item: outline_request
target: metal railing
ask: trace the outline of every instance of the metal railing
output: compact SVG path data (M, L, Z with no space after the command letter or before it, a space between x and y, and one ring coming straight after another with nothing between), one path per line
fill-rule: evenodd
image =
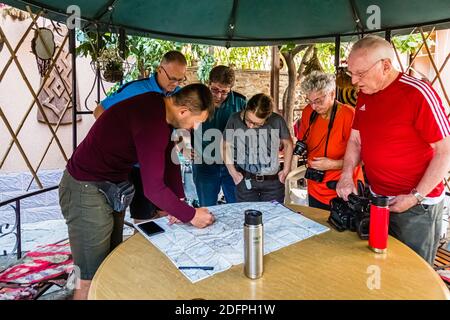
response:
M22 259L22 244L21 221L21 200L58 189L58 185L42 189L21 195L17 197L13 198L0 202L0 207L8 205L12 207L15 212L15 222L12 228L10 228L11 224L7 223L0 224L0 238L13 234L16 238L16 242L12 252L17 251L17 259ZM129 227L134 228L133 224L125 220L123 224ZM3 251L3 255L6 255L6 251ZM8 230L6 232L3 230ZM2 255L0 252L0 256Z
M42 189L21 195L17 197L13 198L0 202L0 207L8 205L12 207L15 212L15 224L11 229L9 223L0 224L0 239L10 234L14 234L16 238L16 243L12 252L17 251L17 259L20 259L22 256L22 245L21 222L21 205L20 207L21 200L35 196L44 193L54 190L58 189L58 185ZM4 233L4 229L10 229L12 230ZM12 205L13 202L16 205ZM6 253L6 251L3 252Z

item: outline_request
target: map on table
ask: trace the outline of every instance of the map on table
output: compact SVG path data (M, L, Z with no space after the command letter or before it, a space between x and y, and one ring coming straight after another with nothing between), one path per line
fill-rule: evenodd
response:
M207 208L214 214L216 221L210 226L203 229L196 228L189 224L178 224L168 225L167 218L163 217L153 220L166 231L146 238L158 248L173 262L176 267L183 266L213 266L214 270L185 269L180 271L193 283L228 269L235 265L242 264L244 259L243 238L244 211L249 209L260 210L263 214L264 236L264 254L267 254L310 237L326 232L330 229L295 212L276 202L244 202L214 206Z

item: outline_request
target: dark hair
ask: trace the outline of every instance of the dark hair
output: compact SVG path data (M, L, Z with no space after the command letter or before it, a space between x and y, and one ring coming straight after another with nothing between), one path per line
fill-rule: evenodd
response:
M218 83L232 87L233 85L234 87L235 79L235 73L233 69L227 66L221 65L215 67L210 71L209 78L209 83L213 82Z
M197 114L203 112L201 111L207 110L208 114L208 118L211 118L214 113L215 109L213 102L213 98L211 92L207 86L203 84L199 83L194 83L183 87L178 91L171 96L174 99L174 103L179 106L186 106L190 108L192 112Z
M166 64L174 62L176 62L182 65L187 65L187 62L185 57L181 52L177 51L170 51L165 53L161 61L161 64Z
M247 103L246 107L246 111L250 111L255 113L255 116L261 119L267 119L272 113L274 108L274 104L273 99L269 96L263 93L261 93L254 95Z

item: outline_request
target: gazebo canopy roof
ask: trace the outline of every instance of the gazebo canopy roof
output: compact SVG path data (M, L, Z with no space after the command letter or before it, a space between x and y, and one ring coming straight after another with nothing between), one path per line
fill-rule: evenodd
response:
M394 30L393 34L408 33L413 26L435 24L441 27L450 27L450 0L444 0L308 0L141 0L59 0L37 1L3 0L5 3L24 10L28 4L35 12L37 8L47 9L49 18L63 22L67 20L67 8L71 5L77 5L81 10L82 25L93 24L104 30L110 28L124 28L128 34L138 34L154 38L224 46L250 46L308 42L329 41L338 35L348 38L361 31L368 32ZM369 30L368 23L378 12L374 5L379 7L380 27L376 30Z

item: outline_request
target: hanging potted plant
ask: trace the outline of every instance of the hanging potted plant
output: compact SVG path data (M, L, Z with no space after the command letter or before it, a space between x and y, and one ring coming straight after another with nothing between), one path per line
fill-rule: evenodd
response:
M100 70L101 76L106 82L118 82L124 79L124 75L130 70L130 65L125 59L120 56L119 52L117 35L109 33L98 34L97 32L91 31L78 31L77 38L79 42L77 49L77 54L87 57L91 56L91 66L94 73ZM128 55L127 49L124 55Z
M104 80L110 82L118 82L122 80L124 75L124 65L126 62L119 56L119 52L116 48L110 47L112 48L105 48L101 51L97 60L97 63L102 75Z

